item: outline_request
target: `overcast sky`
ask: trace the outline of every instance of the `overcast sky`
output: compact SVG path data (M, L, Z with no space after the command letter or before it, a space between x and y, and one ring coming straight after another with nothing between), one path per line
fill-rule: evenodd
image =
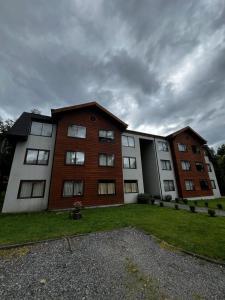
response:
M2 119L18 117L22 112L37 108L44 114L50 114L50 109L95 100L129 124L129 128L156 134L167 134L188 125L197 130L213 147L225 142L225 0L181 0L177 1L169 0L82 0L78 1L70 0L0 0L0 115Z

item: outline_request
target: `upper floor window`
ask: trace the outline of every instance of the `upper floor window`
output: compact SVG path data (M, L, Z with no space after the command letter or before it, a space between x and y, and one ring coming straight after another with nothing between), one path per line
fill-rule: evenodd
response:
M162 181L164 182L164 189L166 192L169 191L175 191L174 181L172 180L166 180Z
M202 190L208 190L209 189L209 185L207 180L200 180L200 186Z
M115 155L113 154L99 154L99 165L102 166L109 166L113 167L114 165Z
M33 121L32 122L30 134L33 135L49 137L52 136L52 128L53 128L52 124L46 123L44 123Z
M194 184L193 180L185 180L185 187L186 191L191 191L195 190Z
M127 193L138 193L138 185L137 180L125 180L124 183L124 192Z
M208 172L212 172L212 169L210 164L207 164Z
M68 197L79 196L83 195L83 181L78 180L71 180L69 181L64 181L63 188L63 197Z
M98 183L98 194L101 195L115 195L115 182L113 181L104 180L100 180Z
M160 151L164 151L168 152L169 151L168 147L168 143L165 141L158 141L158 150Z
M48 165L49 157L49 155L50 151L48 150L29 149L27 149L24 162L25 164L36 165Z
M128 169L136 169L136 158L134 157L123 157L123 168Z
M99 130L99 141L108 142L112 142L114 139L114 131L110 130Z
M135 147L135 144L134 137L130 136L122 135L122 145L128 147Z
M200 172L204 171L204 164L200 162L196 162L195 164L196 166L196 170Z
M216 189L216 185L214 180L211 180L211 183L212 189Z
M171 164L172 163L168 160L161 160L161 164L162 170L171 170L172 169Z
M86 138L86 127L82 126L74 125L70 125L68 128L68 136L71 137L82 138Z
M187 146L184 144L178 143L178 150L181 152L186 152L187 150Z
M190 146L192 147L192 152L196 154L200 154L200 147L195 145Z
M69 165L84 165L85 159L85 153L83 152L79 152L67 151L66 154L66 164Z
M21 180L18 194L18 199L33 198L42 198L44 197L45 187L45 181L43 180Z
M191 165L189 161L181 161L181 164L182 170L189 171L191 169Z

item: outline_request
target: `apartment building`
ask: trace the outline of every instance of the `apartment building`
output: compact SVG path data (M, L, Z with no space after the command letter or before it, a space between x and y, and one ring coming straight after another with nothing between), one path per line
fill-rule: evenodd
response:
M23 113L15 123L9 133L9 138L16 143L16 147L9 180L3 207L3 212L14 212L50 210L71 208L74 202L78 200L85 206L116 205L126 203L136 203L138 193L146 193L163 197L170 194L174 200L177 196L191 199L202 198L208 199L216 197L221 197L211 158L206 146L206 141L191 128L187 127L166 137L128 130L125 123L96 102L92 102L83 104L51 110L51 117L30 113Z

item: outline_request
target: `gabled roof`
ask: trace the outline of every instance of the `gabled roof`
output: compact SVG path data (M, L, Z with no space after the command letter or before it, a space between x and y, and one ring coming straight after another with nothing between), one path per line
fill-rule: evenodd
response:
M97 108L117 123L121 127L124 129L126 129L128 125L121 120L106 109L102 106L96 102L94 101L95 102L90 102L82 104L72 106L64 107L56 109L52 109L51 112L53 117L57 115L58 114L65 112L77 110L87 108Z
M207 144L207 141L202 137L195 131L189 126L188 126L186 127L185 127L167 136L168 139L172 139L178 135L186 131L189 131L193 133L203 144Z

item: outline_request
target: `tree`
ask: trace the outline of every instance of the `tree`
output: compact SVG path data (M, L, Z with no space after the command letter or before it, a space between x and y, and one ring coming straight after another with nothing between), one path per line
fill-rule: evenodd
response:
M31 110L31 113L38 114L40 115L41 113L41 111L35 108Z
M222 144L217 150L216 154L214 156L214 163L215 171L217 176L219 187L220 185L220 190L222 195L225 195L225 144Z

